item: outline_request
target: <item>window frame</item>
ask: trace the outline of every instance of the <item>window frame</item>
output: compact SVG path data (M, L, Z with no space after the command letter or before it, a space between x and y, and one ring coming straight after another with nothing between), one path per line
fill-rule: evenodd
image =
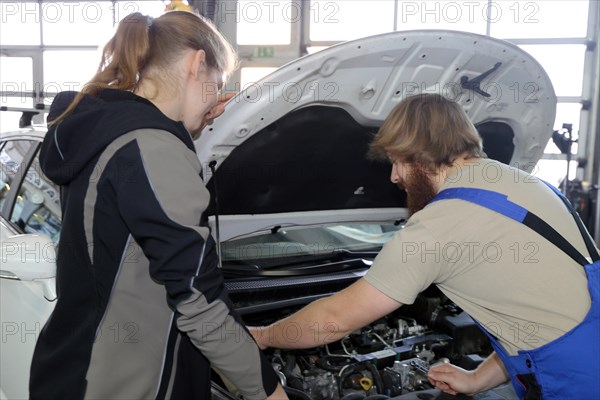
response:
M236 21L238 10L238 4L239 0L217 0L215 6L218 11L214 17L214 21L216 26L233 45L237 48L239 61L239 67L230 78L226 85L225 91L239 91L242 89L241 84L241 68L261 67L277 68L289 62L306 54L301 40L302 22L303 18L301 16L296 20L290 21L290 45L237 45L237 25ZM274 57L255 57L256 49L262 47L273 47ZM290 0L296 9L300 9L303 14L305 1L299 0ZM235 4L235 12L231 6Z

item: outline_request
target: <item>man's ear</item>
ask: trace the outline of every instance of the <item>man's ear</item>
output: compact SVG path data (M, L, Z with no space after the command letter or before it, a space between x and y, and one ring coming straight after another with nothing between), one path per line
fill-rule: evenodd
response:
M192 62L190 68L190 72L193 77L197 79L202 72L205 72L207 68L206 63L206 55L204 50L196 50L193 54Z

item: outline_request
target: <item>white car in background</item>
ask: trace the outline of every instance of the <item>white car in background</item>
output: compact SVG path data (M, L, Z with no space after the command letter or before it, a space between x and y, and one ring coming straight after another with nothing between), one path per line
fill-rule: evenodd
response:
M535 60L519 48L504 41L468 33L432 30L389 33L340 44L292 62L239 93L227 106L225 115L206 128L196 145L203 166L205 181L213 196L207 216L220 247L223 271L231 298L245 321L251 325L271 323L313 300L331 294L364 275L380 247L408 219L404 194L389 182L390 165L365 158L369 141L393 106L408 95L432 91L454 99L463 106L484 138L484 149L489 157L531 172L552 134L557 101L549 77ZM475 367L491 350L485 337L466 314L444 298L435 288L430 288L411 306L402 307L402 314L393 314L329 346L301 351L268 350L268 355L291 399L337 400L347 396L354 399L417 394L435 396L424 375L430 365L444 358L467 368ZM45 130L31 128L3 134L0 139L0 232L1 236L0 297L1 340L0 345L0 398L27 399L29 366L36 339L57 300L53 282L56 273L54 246L60 235L60 191L42 175L37 158ZM216 377L213 399L235 399ZM486 398L504 398L498 392Z
M28 395L29 366L36 340L45 322L52 310L56 299L55 284L56 269L55 244L60 232L60 190L42 175L36 155L46 130L41 127L23 129L0 135L0 302L0 399L27 399Z

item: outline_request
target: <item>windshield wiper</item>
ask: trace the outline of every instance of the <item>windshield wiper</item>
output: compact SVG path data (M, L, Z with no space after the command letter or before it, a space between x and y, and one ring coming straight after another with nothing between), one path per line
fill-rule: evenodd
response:
M313 256L308 256L304 255L300 256L280 258L277 263L272 259L268 261L269 266L259 264L267 260L225 260L223 264L223 272L230 276L266 276L270 277L283 276L297 276L328 273L339 272L354 269L363 269L368 267L372 264L372 260L378 253L378 251L353 251L345 249L339 249L330 253Z
M338 273L344 271L369 268L371 262L361 258L347 260L300 266L300 267L280 269L252 269L246 268L249 264L244 268L240 268L230 267L228 263L224 264L223 269L223 273L228 277L279 277L302 276L331 273Z
M354 251L346 249L337 249L332 252L332 253L338 257L358 257L375 258L379 252L380 251Z

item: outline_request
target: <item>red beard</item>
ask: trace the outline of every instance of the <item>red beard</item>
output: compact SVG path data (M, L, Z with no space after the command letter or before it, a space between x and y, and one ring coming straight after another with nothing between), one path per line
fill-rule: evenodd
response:
M416 163L412 165L412 169L406 181L401 180L397 185L400 189L406 190L407 194L407 204L409 215L412 215L425 207L436 195L437 191L432 182L424 167Z

